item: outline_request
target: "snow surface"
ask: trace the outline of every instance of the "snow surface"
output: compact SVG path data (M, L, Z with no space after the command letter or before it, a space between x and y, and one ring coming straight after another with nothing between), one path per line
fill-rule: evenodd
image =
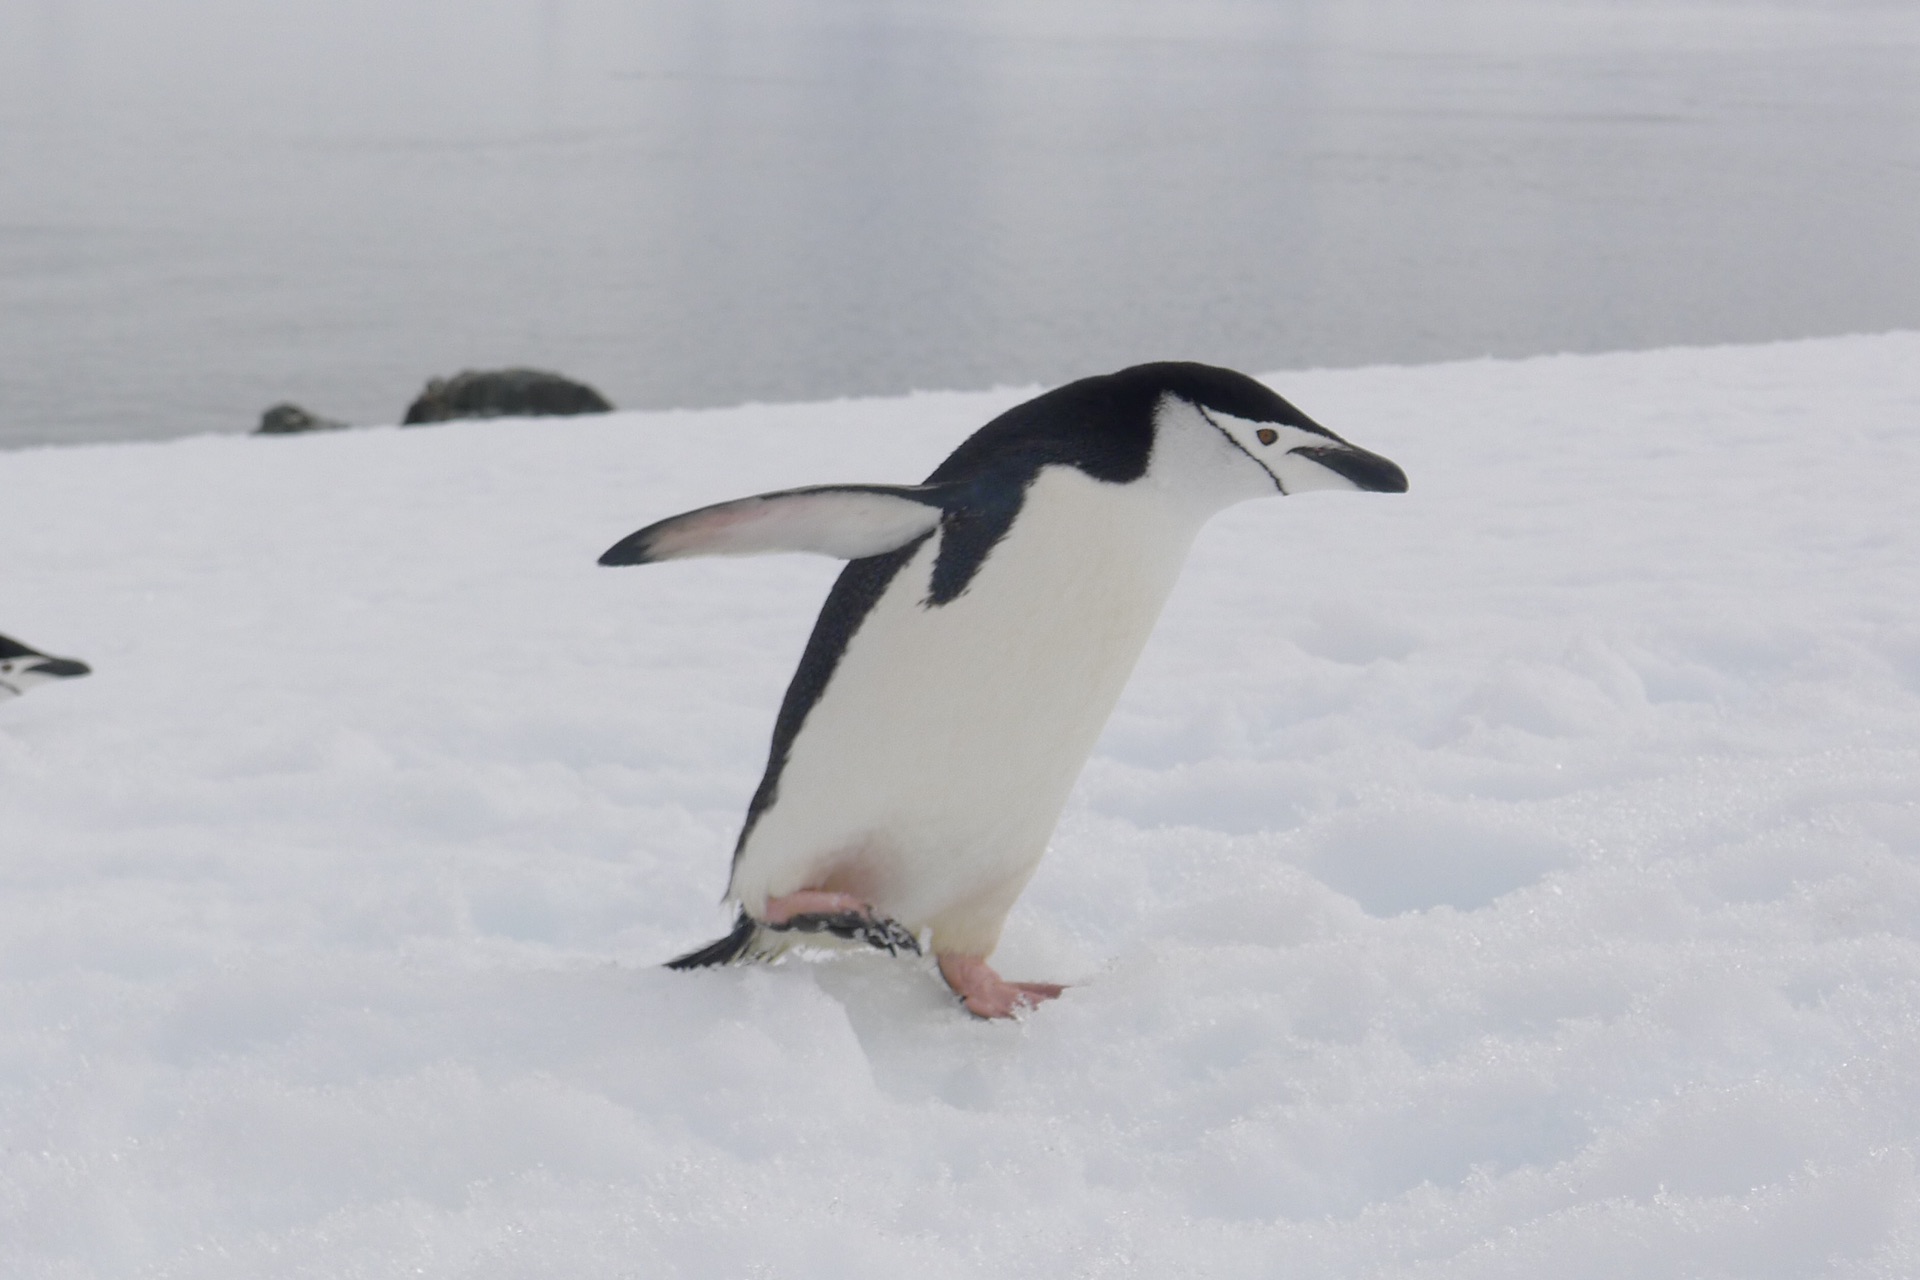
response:
M0 706L0 1272L10 1277L821 1276L1897 1277L1920 1272L1920 775L1920 333L1764 346L1287 374L1274 382L1318 419L1408 469L1409 496L1314 495L1243 506L1210 525L1000 951L1004 970L1076 984L1018 1026L969 1021L924 967L877 958L683 975L655 963L725 927L715 900L780 692L835 563L794 557L597 569L601 549L658 516L767 488L914 479L1017 392L0 453L1 626L97 672Z

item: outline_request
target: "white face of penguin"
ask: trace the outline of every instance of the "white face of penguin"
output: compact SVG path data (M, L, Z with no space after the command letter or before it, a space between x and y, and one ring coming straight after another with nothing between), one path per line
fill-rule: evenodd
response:
M1253 498L1292 494L1315 489L1402 492L1407 488L1404 473L1390 461L1353 446L1334 435L1281 423L1240 418L1169 393L1163 397L1155 416L1155 444L1148 471L1149 481L1210 513Z

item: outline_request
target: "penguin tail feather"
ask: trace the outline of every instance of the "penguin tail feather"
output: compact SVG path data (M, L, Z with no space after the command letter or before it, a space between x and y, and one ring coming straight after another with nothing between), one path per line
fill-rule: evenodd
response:
M666 962L665 967L675 970L687 970L759 959L765 953L756 943L761 926L742 910L729 934L693 951Z

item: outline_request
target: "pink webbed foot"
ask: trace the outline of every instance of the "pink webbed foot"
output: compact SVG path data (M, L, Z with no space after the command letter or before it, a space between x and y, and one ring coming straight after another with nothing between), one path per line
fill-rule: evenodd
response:
M802 890L768 900L761 918L764 925L773 930L829 934L851 941L859 942L895 954L902 951L919 955L919 943L912 933L895 921L874 915L869 904L849 894L820 890Z
M982 958L944 955L937 959L942 976L970 1013L979 1018L1008 1018L1018 1011L1061 996L1065 988L1059 984L1034 982L1010 982L1000 977Z

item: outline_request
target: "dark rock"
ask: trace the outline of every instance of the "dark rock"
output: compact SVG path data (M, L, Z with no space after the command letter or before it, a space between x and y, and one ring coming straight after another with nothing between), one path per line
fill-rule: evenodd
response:
M271 407L264 412L254 434L293 434L313 431L345 429L348 424L316 415L293 403L281 403Z
M563 416L609 412L614 407L593 388L550 372L523 368L482 371L464 371L449 379L433 378L407 411L402 425L416 425L450 420L510 416Z

